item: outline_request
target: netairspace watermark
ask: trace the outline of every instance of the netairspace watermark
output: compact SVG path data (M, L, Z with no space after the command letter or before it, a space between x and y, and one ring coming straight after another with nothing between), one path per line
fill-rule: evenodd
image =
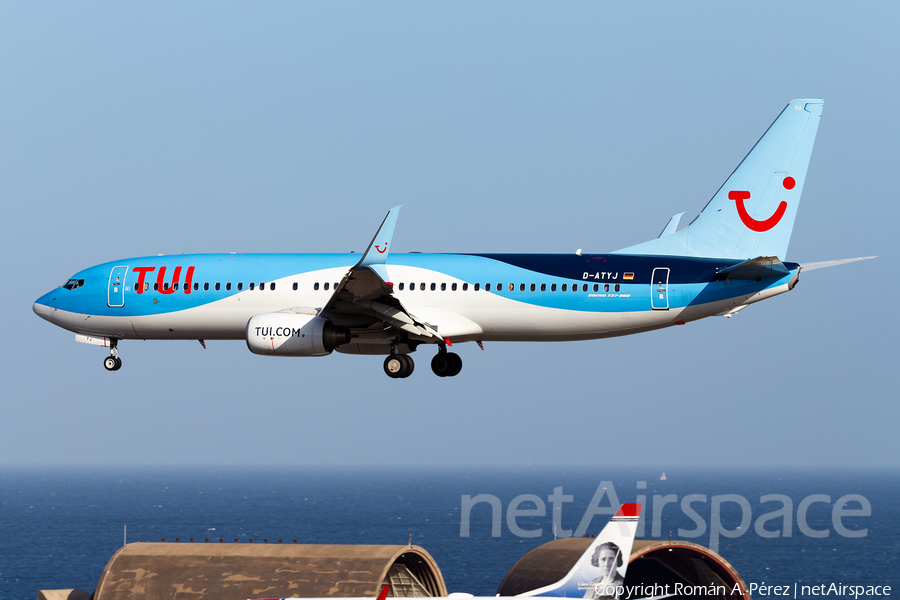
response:
M874 596L890 596L891 586L856 585L839 583L808 585L797 583L790 585L774 585L750 583L746 591L750 597L787 597L792 599L825 596L853 598L857 600L861 597ZM698 585L677 583L675 584L650 584L605 586L603 590L598 589L597 593L607 597L617 598L621 600L655 598L670 596L714 596L725 597L744 594L742 587L737 583L732 587L720 584Z
M682 538L699 538L708 532L709 538L708 547L715 552L719 550L720 538L739 538L752 529L762 538L793 537L795 519L800 533L811 538L827 538L833 532L845 538L859 538L867 536L868 528L858 528L859 521L844 523L845 518L871 517L871 505L867 498L858 494L849 494L839 497L833 503L831 496L823 494L808 495L798 503L795 510L792 498L782 494L767 494L759 497L760 509L775 508L753 519L753 508L749 498L738 494L722 494L709 497L704 494L687 494L679 498L677 494L654 495L650 504L646 495L638 494L635 501L643 505L636 537L646 537L646 522L651 521L650 537L662 537L663 510L668 506L679 507L683 514L693 522L694 527L690 529L677 528L677 535ZM563 504L574 502L574 495L564 494L562 486L553 488L553 493L545 497L551 508L551 526L554 537L583 537L588 531L594 516L612 516L621 504L612 481L601 481L575 532L562 528ZM525 517L542 518L547 516L547 505L542 497L534 494L522 494L512 499L505 512L506 525L512 535L525 538L533 538L542 536L545 528L524 529L517 520ZM491 494L461 496L460 537L469 537L471 529L471 513L478 504L487 504L491 510L491 537L500 537L504 510L500 498ZM811 507L822 504L831 508L831 528L815 529L809 525L807 516ZM732 512L739 507L741 519L738 527L728 528L722 522L722 507ZM697 511L709 503L709 522ZM646 489L646 481L637 481L637 490Z

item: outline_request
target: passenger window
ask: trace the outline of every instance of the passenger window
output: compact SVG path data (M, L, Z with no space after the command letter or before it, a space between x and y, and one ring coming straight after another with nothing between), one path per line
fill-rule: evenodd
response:
M218 281L215 285L215 290L218 291L220 290L220 284Z
M588 290L588 284L583 284L582 286L582 290L583 292L587 292Z
M446 283L441 283L441 291L446 291L447 287Z
M597 283L593 284L593 292L598 292L599 290L599 284L595 284Z
M531 285L530 283L530 291L534 292L536 290L536 286L533 282Z
M324 289L325 291L329 290L330 284L327 282L325 282L324 285ZM251 288L252 290L252 287Z
M562 292L566 292L567 290L567 285L565 282L563 285L562 283L561 290Z
M320 286L319 283L320 282L315 282L314 285L314 291L318 291Z
M519 291L524 292L525 290L525 284L523 283L522 282L519 286Z
M615 292L619 292L620 290L620 284L616 283L618 284L615 284L614 289Z
M473 287L474 291L480 291L480 283L475 283Z
M609 284L604 284L603 289L604 292L609 292Z
M485 286L485 291L491 291L491 285L490 283L486 283Z
M508 290L511 291L509 292L514 291L515 285L516 284L511 283L509 284L508 285ZM523 288L524 290L524 285Z
M398 287L399 291L403 291L404 289L404 284L405 283L401 282Z
M462 286L462 291L467 291L468 289L468 283L463 283Z
M225 286L226 291L230 291L231 289L231 285L233 285L229 282L227 282Z
M457 283L453 283L451 286L451 291L457 291Z
M339 285L338 281L333 284L333 289L336 290L338 289Z
M259 285L259 289L260 291L264 291L265 289L265 283L263 282L262 281Z
M419 287L420 291L424 291L426 288L426 284L423 282L421 282Z
M269 288L272 292L273 291L276 289L276 284L277 283L273 282L269 284Z
M557 284L553 283L552 285L551 283L551 292L556 292L557 288Z
M542 283L540 287L540 291L543 292L545 292L547 287L545 283Z
M154 283L153 287L154 291L158 291L159 287L159 285L158 283Z
M431 291L436 291L436 285L435 283L431 283L430 287Z
M196 292L199 288L199 283L195 282L193 285L194 292L195 290ZM144 285L146 290L146 288L148 284L146 282Z
M237 290L240 291L243 289L243 285L242 282L238 282L240 283L237 283Z
M255 284L256 283L253 282L249 283L249 290L251 290L251 291L255 289ZM204 285L209 285L207 284L206 284ZM206 287L205 289L207 289Z
M293 289L294 291L298 290L298 284L299 283L295 282L293 284Z

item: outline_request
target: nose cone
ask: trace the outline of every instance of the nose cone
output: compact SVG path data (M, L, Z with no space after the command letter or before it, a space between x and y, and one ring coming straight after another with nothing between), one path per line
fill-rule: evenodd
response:
M52 291L42 296L35 301L32 308L35 314L44 319L52 322L51 314L56 310L51 306L55 298Z

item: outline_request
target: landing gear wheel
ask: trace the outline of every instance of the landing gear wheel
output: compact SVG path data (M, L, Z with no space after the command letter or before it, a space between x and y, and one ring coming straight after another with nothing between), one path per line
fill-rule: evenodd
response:
M400 378L405 366L405 362L403 359L402 355L391 354L384 360L384 370L387 375L392 378Z
M404 361L405 365L401 372L400 378L404 378L409 377L412 373L414 371L415 365L414 361L411 356L407 355L399 355L402 361Z
M110 371L114 371L118 370L121 366L121 361L116 356L110 355L105 358L103 363L106 370Z
M447 353L446 357L450 362L450 369L446 376L451 377L458 375L461 371L462 367L462 360L457 354L453 353Z
M433 372L440 377L453 377L460 373L462 366L462 360L456 353L440 352L432 359L431 365Z
M115 368L112 370L116 371L120 369L122 365L122 361L120 357L119 356L115 356L116 364Z
M391 354L385 359L384 366L385 373L392 378L405 378L412 374L415 366L412 358L407 355Z

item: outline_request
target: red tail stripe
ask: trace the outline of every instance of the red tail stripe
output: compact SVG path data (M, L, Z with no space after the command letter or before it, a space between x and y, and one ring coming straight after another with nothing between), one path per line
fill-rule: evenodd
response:
M619 510L615 515L615 517L639 517L641 510L641 505L637 503L626 503L621 506Z

